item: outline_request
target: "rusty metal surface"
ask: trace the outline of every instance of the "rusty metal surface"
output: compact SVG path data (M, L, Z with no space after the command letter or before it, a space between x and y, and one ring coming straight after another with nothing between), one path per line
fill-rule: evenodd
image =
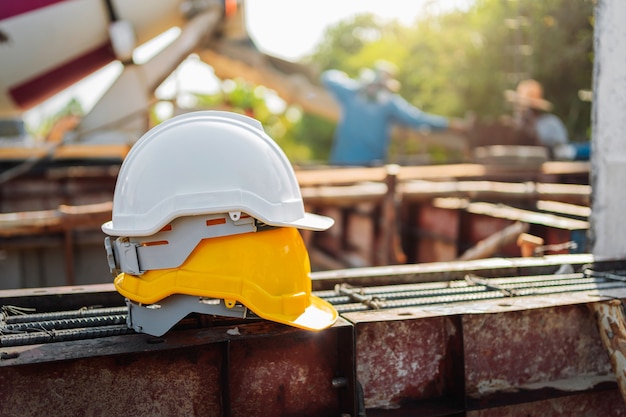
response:
M538 259L495 259L455 263L354 269L314 274L314 283L326 287L317 295L349 298L335 305L342 314L337 325L320 332L309 332L258 319L251 321L190 317L160 339L141 334L13 347L0 347L0 415L43 415L51 407L61 415L123 415L318 416L406 416L564 416L569 415L626 416L626 409L589 304L626 298L624 262L593 263L586 255L557 255ZM80 296L108 302L104 294L113 288L100 287L57 290L40 295L45 301L40 303L36 291L0 293L0 301L51 307L51 299L77 306ZM581 289L523 296L515 282L558 279L577 285L573 278L592 283ZM369 280L386 284L383 294L371 284L359 291L350 285L341 291L329 289L337 280L353 284ZM391 294L408 293L412 297L421 290L427 303L395 304ZM470 297L459 301L432 299L461 289ZM570 264L576 273L551 276L563 264ZM473 281L449 282L467 275L480 277ZM373 303L369 291L389 299ZM541 271L547 276L520 276ZM357 303L363 310L344 309Z
M497 407L480 410L468 411L465 417L518 417L522 416L561 417L583 416L594 417L620 417L626 415L626 408L616 389L598 392L586 393L546 399L533 402L522 403L510 405L504 405Z
M608 357L603 347L594 322L585 305L570 305L548 308L517 311L504 314L463 315L463 327L466 368L466 389L468 397L479 400L501 392L507 392L524 386L535 390L548 387L565 391L586 389L605 378L613 379Z
M281 338L266 338L255 340L232 341L229 353L229 362L230 396L232 404L232 416L300 415L319 416L327 416L336 415L339 408L339 400L336 389L331 383L336 375L339 355L337 351L338 343L336 332L309 333L299 332L290 336L288 340Z
M459 329L451 318L435 317L430 319L364 323L356 326L357 362L357 377L364 390L364 402L366 409L374 408L391 409L401 407L404 402L440 398L451 390L451 385L457 382L446 373L447 360L454 355L449 347L452 339L460 337Z
M430 205L425 205L416 209L416 216L415 227L404 232L414 234L414 237L410 237L406 240L416 242L413 251L409 251L409 260L412 262L434 262L452 260L456 258L459 254L459 236L460 220L461 216L459 211L441 209Z
M554 294L518 298L514 297L458 303L351 312L342 315L354 324L356 337L357 379L363 386L365 406L369 415L380 416L409 415L458 415L460 409L472 416L567 415L614 416L626 415L626 406L620 397L616 381L588 304L601 300L626 298L626 289L618 285L612 289ZM602 397L617 399L610 406L597 400ZM546 414L542 413L543 407L548 407Z
M4 416L34 416L38 415L79 416L91 415L124 416L132 415L141 416L196 415L221 416L220 391L220 370L221 354L218 348L206 349L192 348L181 350L148 354L143 353L127 354L121 357L97 357L61 363L48 363L35 366L4 368L0 374L0 383L3 387L0 404L0 414Z
M200 416L277 416L281 415L330 416L343 413L354 414L355 405L350 364L343 364L344 356L338 352L342 344L350 345L350 327L340 320L336 326L321 333L306 332L269 322L223 326L196 331L176 331L160 339L143 335L121 336L88 341L60 343L8 349L15 356L0 359L0 416L37 416L49 414L52 409L57 416L105 415L110 416L166 416L177 415ZM344 383L337 384L336 377Z
M552 415L626 415L626 406L620 397L607 355L602 346L591 316L584 304L559 305L567 301L564 295L561 300L551 299L535 300L519 310L507 311L508 307L492 302L453 307L428 308L346 314L347 318L356 323L357 379L363 385L365 407L376 415L393 415L394 410L411 410L418 415L452 415L460 407L475 416ZM603 414L607 406L596 401L577 402L579 394L596 393L618 399L610 407L611 413ZM543 404L536 402L550 397L549 407L556 407L553 414L541 414ZM447 404L446 412L427 413L434 404ZM471 410L484 410L474 414Z

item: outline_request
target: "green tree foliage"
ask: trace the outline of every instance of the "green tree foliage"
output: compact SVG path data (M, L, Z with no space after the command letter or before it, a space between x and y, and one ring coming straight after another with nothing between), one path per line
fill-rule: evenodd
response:
M553 102L556 113L562 117L574 139L586 136L590 123L591 106L589 102L580 101L578 91L584 89L590 89L592 85L593 55L593 33L592 2L588 0L553 0L548 2L525 2L520 5L520 14L534 20L535 24L526 26L527 31L526 35L532 50L528 58L528 71L543 83L546 97Z
M593 62L593 2L589 0L551 0L538 2L529 0L504 1L500 0L484 0L476 2L474 7L467 13L473 41L468 50L472 71L468 71L468 84L465 89L464 102L469 108L484 116L496 116L508 110L502 99L502 90L514 89L518 81L525 78L535 78L543 84L545 97L554 104L554 112L563 119L573 140L586 137L590 123L590 103L579 100L579 91L591 89ZM462 73L456 73L456 77L462 77Z
M29 134L37 140L42 141L49 133L54 125L61 119L68 116L75 116L82 117L85 113L80 101L77 98L73 97L55 113L47 117L34 126L27 125L26 127Z
M294 160L295 163L301 165L319 164L323 165L327 162L330 155L335 124L328 120L315 115L307 114L303 114L300 120L294 124L290 133L292 138L299 146L303 146L310 150L310 158L307 160Z
M281 111L272 110L268 105L268 98L272 94L263 86L255 86L241 79L235 80L223 80L222 85L222 91L216 94L196 94L196 108L230 111L246 115L254 118L261 122L267 134L275 140L293 163L300 163L312 160L314 156L310 147L298 140L298 132L302 127L302 123L294 128L294 124L298 120L298 116L293 114L294 110L288 107Z
M351 76L358 76L361 70L382 57L392 62L399 62L403 60L408 52L406 48L407 34L406 29L394 21L388 22L381 21L371 14L363 14L340 22L335 26L328 28L324 34L323 39L307 62L321 70L332 68L344 71Z
M425 111L455 117L462 117L471 110L481 119L493 119L510 112L509 104L505 102L503 92L508 89L515 89L516 83L525 78L534 78L544 84L544 96L554 104L554 112L564 120L573 141L587 136L590 123L591 104L578 99L579 90L590 89L592 81L593 23L593 0L476 0L469 9L425 14L410 27L403 27L396 22L379 22L373 16L365 15L343 21L328 29L323 40L308 61L320 71L332 68L340 69L355 77L361 68L371 66L378 58L394 62L399 70L397 77L402 86L401 93L407 100ZM316 137L316 143L327 142Z

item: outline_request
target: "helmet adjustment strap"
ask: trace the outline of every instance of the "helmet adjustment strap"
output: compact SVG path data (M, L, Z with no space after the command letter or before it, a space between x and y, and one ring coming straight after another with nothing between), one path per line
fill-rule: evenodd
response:
M259 318L239 302L229 307L225 300L199 297L180 294L173 294L154 304L145 305L126 299L128 309L127 322L128 327L140 332L146 333L155 336L161 336L186 316L191 313L197 313L247 319Z
M252 217L242 212L231 212L210 215L181 217L174 220L154 235L142 237L118 237L117 239L105 238L105 245L110 271L115 276L122 272L134 275L140 275L149 270L175 268L181 265L202 239L220 237L257 231L257 221Z

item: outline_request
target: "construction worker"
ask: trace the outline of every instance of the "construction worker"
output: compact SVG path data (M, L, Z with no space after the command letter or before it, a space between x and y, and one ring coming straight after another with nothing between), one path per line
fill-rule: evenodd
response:
M464 122L424 112L409 103L398 94L400 83L394 78L395 68L392 64L379 60L373 69L365 69L358 80L349 78L345 73L337 70L327 70L321 74L321 81L341 105L342 115L337 127L329 163L336 165L359 165L372 166L386 163L391 132L394 123L417 129L428 129L439 131L449 129L459 132L466 132L466 126Z
M243 318L254 316L308 330L320 330L332 325L338 316L332 305L311 294L310 265L307 251L298 229L325 230L332 226L334 219L305 212L298 182L290 162L277 144L265 134L259 121L239 114L217 111L200 111L177 116L156 126L136 142L123 162L114 192L112 220L101 226L106 235L105 246L116 289L127 299L129 328L159 337L191 312Z
M533 144L544 146L548 151L550 159L565 160L588 160L590 156L590 143L573 143L569 141L567 129L561 119L551 112L554 105L543 97L543 87L539 82L533 79L527 79L519 82L515 91L505 90L505 99L513 105L513 115L512 124L522 137L526 137Z

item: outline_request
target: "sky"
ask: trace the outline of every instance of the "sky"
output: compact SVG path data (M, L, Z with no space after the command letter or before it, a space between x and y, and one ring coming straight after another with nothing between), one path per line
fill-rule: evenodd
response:
M310 53L321 40L326 28L342 20L361 13L371 13L383 19L395 19L405 25L413 24L418 16L427 12L434 12L468 4L472 0L313 0L308 2L289 0L247 0L246 5L246 25L249 35L260 50L265 53L289 60L296 60ZM79 100L87 112L120 73L122 66L118 63L107 66L25 114L26 123L35 125L64 105L73 97ZM211 69L197 60L189 59L178 71L178 85L171 80L156 92L162 97L171 96L176 88L184 89L179 80L211 80L212 74ZM214 91L217 87L217 80L201 83L190 81L194 86L196 92L205 93ZM149 58L153 48L146 46L137 51L135 58L140 62ZM162 36L166 39L176 35L176 30ZM203 85L204 89L198 89L198 85Z
M452 0L315 0L307 2L288 0L251 0L246 3L246 18L248 31L259 48L264 52L276 55L283 58L296 59L305 55L311 51L321 39L326 28L348 17L363 13L371 13L385 19L395 19L406 25L412 24L419 15L425 12L426 8L450 5L463 2Z

